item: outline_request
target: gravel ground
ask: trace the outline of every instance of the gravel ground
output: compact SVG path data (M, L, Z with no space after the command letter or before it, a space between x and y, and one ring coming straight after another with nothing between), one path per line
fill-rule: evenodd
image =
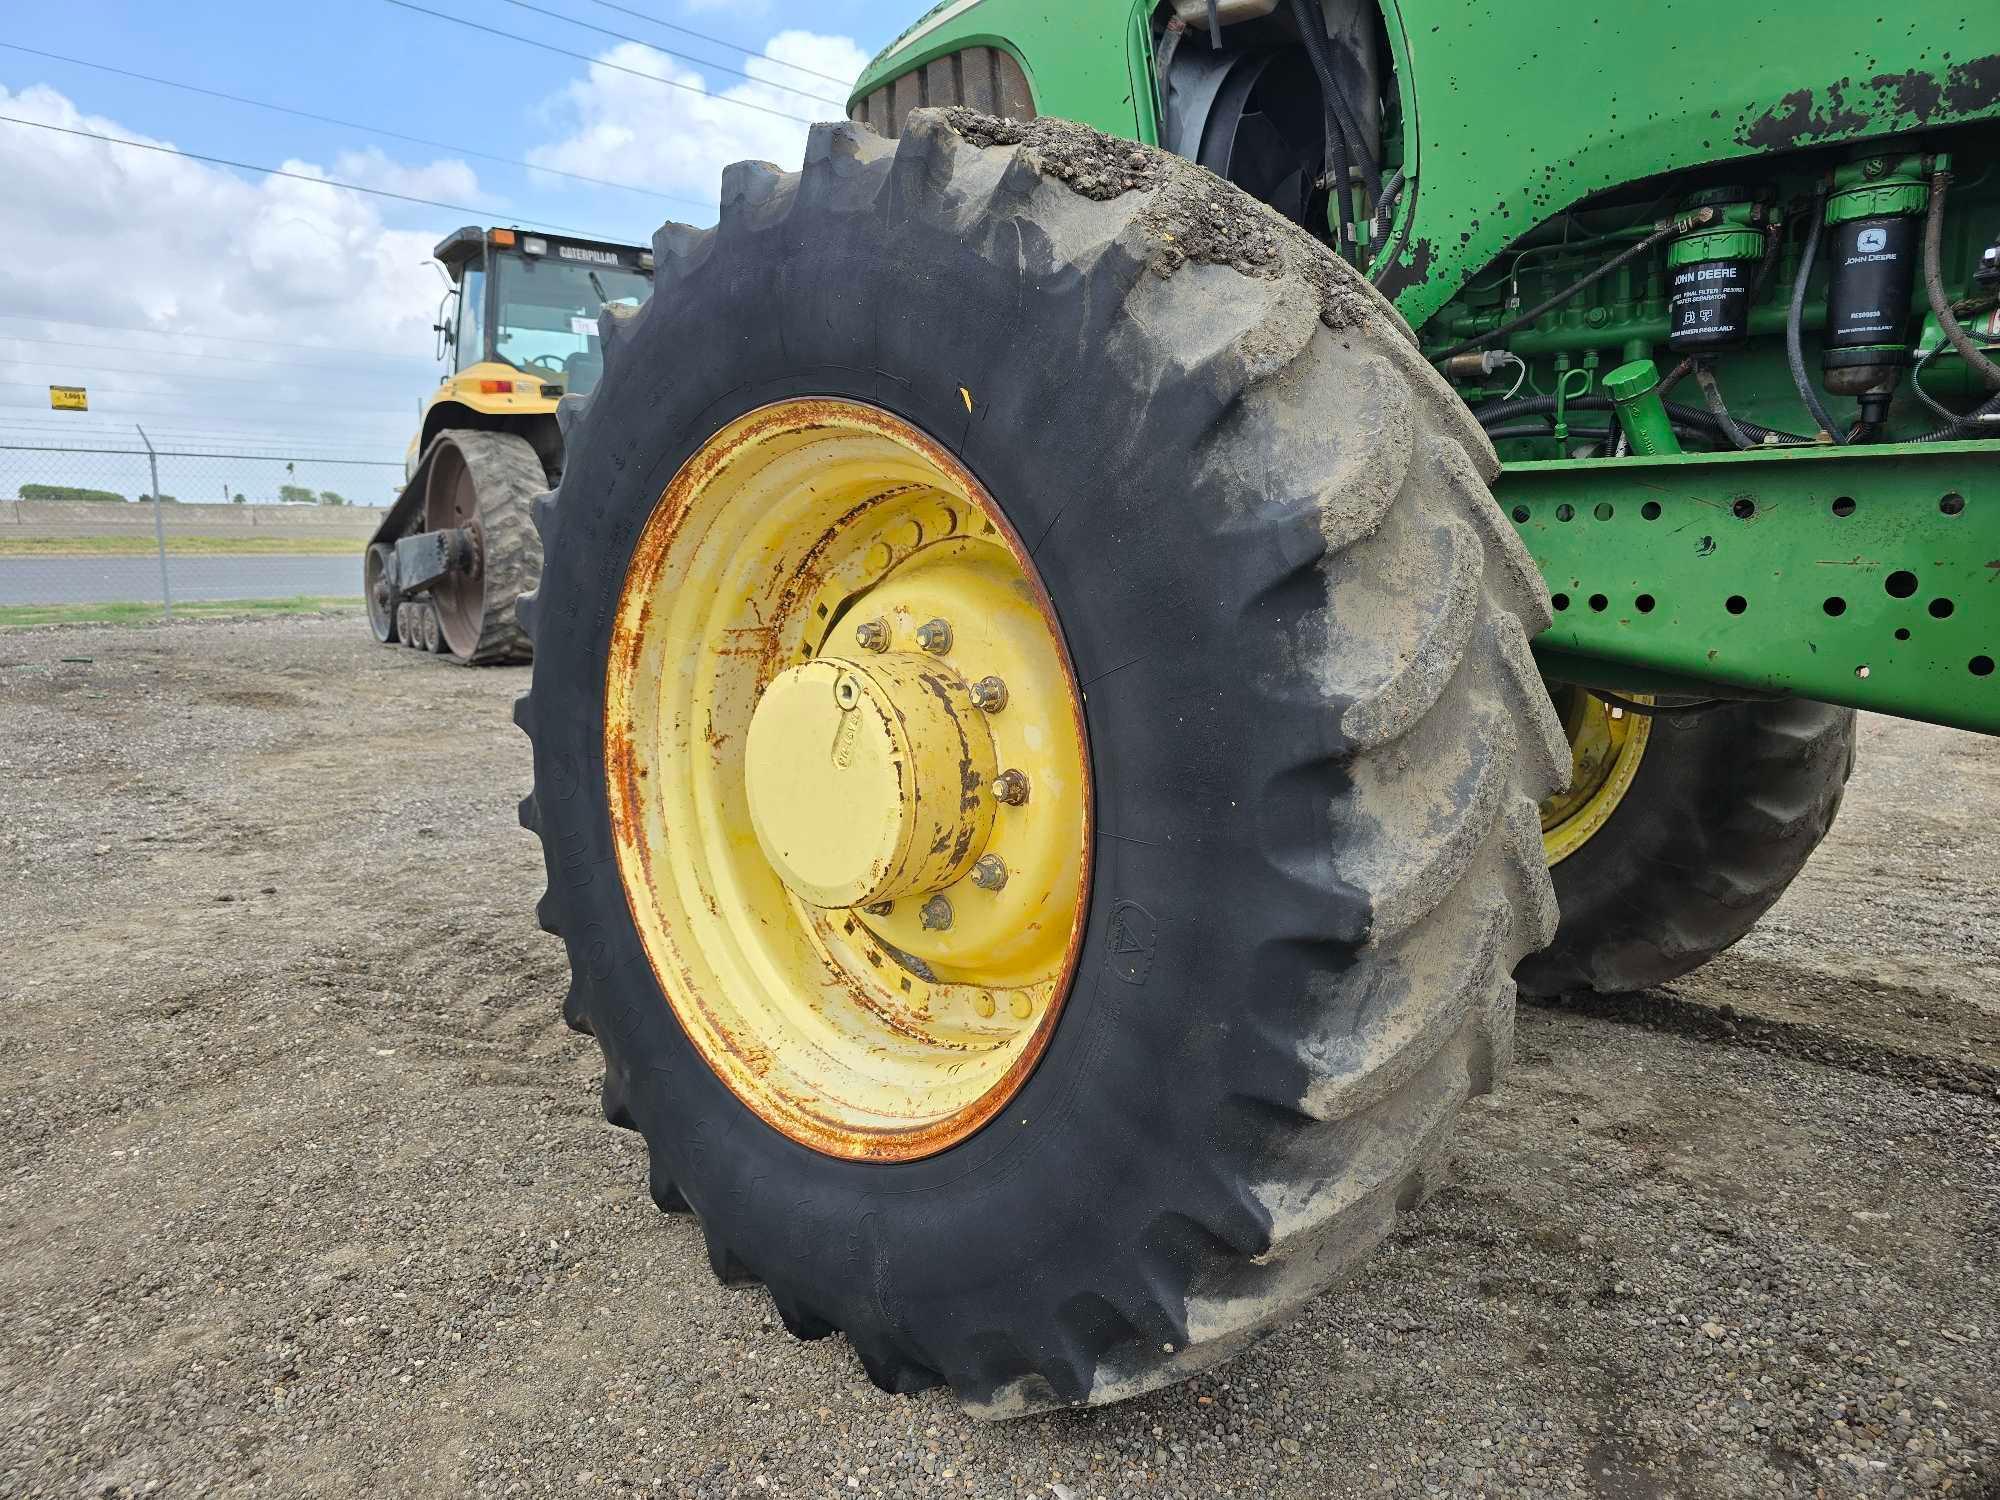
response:
M11 1023L0 1053L0 1495L215 1495L1270 1496L1497 1494L1686 1497L2000 1493L2000 999L2000 745L1943 730L1868 720L1844 817L1815 864L1751 939L1679 986L1604 1009L1524 1009L1511 1085L1468 1117L1454 1179L1360 1275L1257 1350L1199 1382L1112 1409L982 1428L941 1395L880 1396L839 1339L794 1344L760 1292L718 1289L692 1222L653 1211L637 1142L599 1119L595 1045L560 1025L561 950L532 924L541 862L514 819L528 752L506 716L521 670L470 672L371 645L349 617L0 635L0 995Z

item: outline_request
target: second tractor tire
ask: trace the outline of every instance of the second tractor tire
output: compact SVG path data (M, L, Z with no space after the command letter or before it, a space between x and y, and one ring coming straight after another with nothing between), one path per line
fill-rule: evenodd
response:
M1524 993L1536 996L1630 993L1670 981L1691 971L1743 937L1787 889L1831 828L1855 760L1855 711L1803 699L1654 714L1644 753L1629 787L1602 827L1552 869L1561 916L1554 942L1522 963L1516 975Z

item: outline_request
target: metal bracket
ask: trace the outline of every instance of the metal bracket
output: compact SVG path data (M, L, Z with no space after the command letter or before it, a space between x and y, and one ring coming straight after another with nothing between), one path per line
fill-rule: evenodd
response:
M405 597L435 583L449 574L469 572L477 565L477 543L473 532L465 527L445 530L424 532L399 539L395 545L395 575L397 592Z
M1544 575L1557 606L1554 624L1533 644L1548 676L1637 692L1656 691L1664 680L1695 690L1804 697L1991 733L2000 729L2000 444L1965 442L1522 463L1505 467L1494 492Z

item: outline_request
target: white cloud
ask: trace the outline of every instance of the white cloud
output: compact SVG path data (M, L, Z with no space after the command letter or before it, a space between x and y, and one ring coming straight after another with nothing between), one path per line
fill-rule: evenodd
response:
M754 77L714 92L700 71L637 43L623 43L601 54L586 79L574 82L552 103L567 132L560 141L531 150L528 159L538 165L603 177L714 201L722 168L732 162L756 158L794 169L801 161L808 125L800 122L843 118L846 87L815 74L850 80L859 75L869 57L851 38L791 30L776 34L744 68ZM688 86L678 90L618 69L629 69ZM787 119L741 106L748 104L801 119Z
M195 333L428 357L441 283L426 262L439 233L388 228L379 203L307 181L245 177L204 163L0 122L0 182L6 182L6 274L0 285L0 379L0 407L39 407L39 385L75 379L92 387L93 419L108 420L123 409L163 413L183 427L253 419L293 435L366 431L370 449L399 451L413 416L336 411L333 406L387 408L413 414L415 397L436 378L423 364L359 366L333 375L273 363L291 356L324 364L344 359L257 345L204 342ZM449 159L411 168L368 150L341 156L331 170L295 160L270 163L307 176L331 176L452 202L479 202L473 169ZM0 87L0 113L130 140L151 139L110 119L84 114L58 91L39 84L14 93ZM114 347L80 350L11 341L28 338ZM169 351L239 356L245 360L164 358ZM114 329L152 329L182 339L134 337ZM103 327L25 322L21 319L80 320Z

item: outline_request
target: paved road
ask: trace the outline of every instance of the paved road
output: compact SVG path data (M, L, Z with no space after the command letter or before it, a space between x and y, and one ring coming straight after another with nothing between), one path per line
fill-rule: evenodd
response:
M360 591L360 561L358 556L237 554L222 556L169 556L170 587L176 599L209 600L358 595ZM0 558L0 605L154 601L160 597L159 563L156 555L126 556Z

